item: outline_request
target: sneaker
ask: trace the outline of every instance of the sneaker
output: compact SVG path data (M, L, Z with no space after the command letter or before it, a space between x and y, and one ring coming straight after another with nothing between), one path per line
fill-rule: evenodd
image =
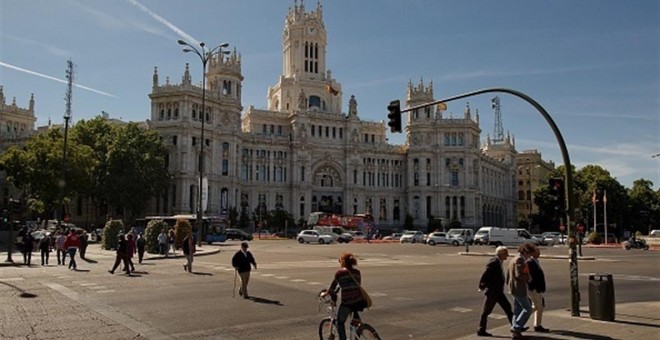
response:
M545 333L549 333L550 331L549 329L545 328L542 326L535 326L534 329L535 332Z
M187 271L187 266L185 263L183 266L184 271Z
M521 332L512 331L512 339L524 339L524 337Z
M114 275L114 271L112 270L108 270L108 274L109 273Z
M493 336L490 332L489 334L486 330L479 330L477 333L478 336L487 337L491 337Z

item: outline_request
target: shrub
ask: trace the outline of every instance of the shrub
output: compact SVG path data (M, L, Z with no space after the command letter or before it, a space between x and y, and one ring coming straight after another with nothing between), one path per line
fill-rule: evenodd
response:
M163 220L150 220L147 225L144 236L147 242L146 247L147 253L159 253L158 236L163 228L167 231L172 228Z
M592 231L588 236L588 242L596 245L601 244L601 239L600 234L594 231Z
M641 238L639 237L643 236L642 232L640 231L636 231L635 233L635 237L637 238Z
M183 239L192 229L192 227L188 220L183 219L179 219L176 223L175 228L175 247L176 249L180 249L182 247Z
M102 247L107 250L116 249L117 243L117 237L119 234L124 232L124 224L122 220L110 220L106 222L103 230Z

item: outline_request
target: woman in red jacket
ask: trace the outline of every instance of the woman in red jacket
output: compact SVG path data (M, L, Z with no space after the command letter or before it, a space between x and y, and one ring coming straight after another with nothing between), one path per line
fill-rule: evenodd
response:
M79 237L74 230L71 230L69 234L65 240L64 247L67 251L70 257L70 260L68 268L71 269L76 270L77 268L75 257L76 252L80 245L80 241Z

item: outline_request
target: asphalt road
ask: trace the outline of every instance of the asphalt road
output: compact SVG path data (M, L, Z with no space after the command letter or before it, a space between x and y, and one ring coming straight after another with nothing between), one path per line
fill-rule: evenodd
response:
M229 260L238 247L238 242L203 247L222 250L219 254L196 257L193 275L183 271L183 259L150 260L138 266L134 277L107 273L115 257L112 252L90 251L90 262L79 262L79 271L68 271L65 266L52 266L6 267L0 268L0 289L3 314L0 334L4 338L25 338L24 334L32 334L32 338L47 338L29 321L35 304L75 306L74 310L64 313L57 308L38 307L40 323L55 319L73 323L72 316L79 315L89 327L56 329L74 336L104 338L131 338L137 335L152 339L317 339L318 321L326 315L315 300L316 293L328 286L338 265L337 259L341 251L351 251L357 256L365 287L374 301L374 306L363 314L363 320L372 324L384 339L453 339L476 332L483 297L477 290L477 283L488 257L457 255L464 247L396 244L301 245L294 241L254 241L250 245L258 263L258 271L253 271L249 291L253 299L246 300L233 295L234 273ZM588 306L588 273L608 272L614 275L616 302L659 301L660 252L654 251L585 248L582 255L593 256L596 260L579 262L581 305ZM566 310L570 307L568 259L542 259L542 263L548 283L547 310ZM16 296L3 293L12 289L35 294L29 308L15 303ZM506 319L497 306L489 321L491 327L505 325ZM542 254L567 255L567 248L542 248ZM21 323L12 319L12 315L22 313L29 309L28 321ZM470 246L470 252L494 252L492 247Z

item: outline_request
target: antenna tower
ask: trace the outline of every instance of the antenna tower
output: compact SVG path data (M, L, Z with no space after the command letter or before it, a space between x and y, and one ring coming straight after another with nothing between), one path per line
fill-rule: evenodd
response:
M65 119L66 117L70 118L71 116L72 89L74 78L73 63L70 59L67 62L68 67L67 68L66 74L67 82L67 90L65 96L66 106Z
M500 100L499 96L495 96L491 101L492 103L492 107L495 111L494 126L494 135L493 142L500 142L504 141L504 137L502 120L501 111Z

